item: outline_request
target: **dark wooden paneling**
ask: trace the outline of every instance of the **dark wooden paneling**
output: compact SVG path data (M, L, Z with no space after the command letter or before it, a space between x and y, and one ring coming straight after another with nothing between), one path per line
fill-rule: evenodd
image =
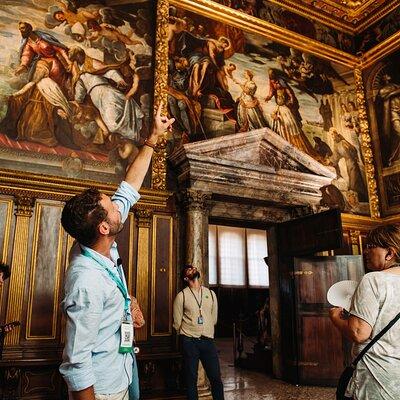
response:
M336 282L349 279L354 280L360 280L363 274L362 256L339 256L331 257L296 258L294 274L296 321L296 333L298 358L294 361L298 371L299 384L320 384L335 385L344 367L348 354L346 354L346 345L341 334L335 329L328 316L328 311L331 306L327 301L327 291Z
M171 235L172 223L172 219L167 216L155 216L155 223L153 229L155 229L155 247L153 247L153 252L155 249L153 268L153 311L153 325L152 334L155 335L171 333L171 300L170 287L172 283L171 281L172 239Z
M135 286L135 274L133 269L136 264L136 260L135 231L135 221L132 213L130 213L127 220L125 221L123 230L118 234L116 241L118 245L118 251L123 263L123 267L126 279L128 283L128 288L131 294L135 293L134 292Z
M62 272L61 263L62 257L60 220L62 208L61 205L42 203L38 203L35 224L34 244L31 262L31 271L29 285L29 298L28 302L26 335L27 339L38 339L42 338L51 339L56 339L56 321L58 316L59 290L59 277Z
M300 348L299 361L299 377L301 382L320 384L336 384L345 363L345 356L342 347L342 336L340 332L334 328L328 316L318 315L302 315L300 322L301 336L307 339Z

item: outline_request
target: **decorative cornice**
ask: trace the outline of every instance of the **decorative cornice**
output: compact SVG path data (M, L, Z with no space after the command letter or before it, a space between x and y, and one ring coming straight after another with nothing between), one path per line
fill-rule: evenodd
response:
M380 218L380 205L377 184L375 174L375 169L373 151L371 143L372 141L369 129L369 124L367 114L365 95L363 80L361 70L357 68L354 70L356 93L356 100L358 105L361 136L360 134L361 142L361 147L364 158L365 170L367 181L371 216L374 218Z
M101 183L93 181L85 181L74 179L68 179L57 177L0 169L0 194L5 194L15 196L27 196L37 198L62 201L66 201L74 195L78 194L89 187L93 187L108 195L112 195L117 188L116 184ZM167 204L167 200L171 196L170 192L144 188L140 190L141 198L138 204L153 208L165 208Z
M31 217L33 213L33 209L35 204L35 198L25 195L17 195L15 198L15 215L18 217Z

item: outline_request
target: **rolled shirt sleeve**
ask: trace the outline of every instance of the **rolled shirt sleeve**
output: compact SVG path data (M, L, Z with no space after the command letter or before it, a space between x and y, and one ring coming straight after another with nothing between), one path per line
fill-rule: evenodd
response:
M118 205L119 210L121 214L121 222L125 222L128 216L130 208L136 203L137 203L140 198L140 194L129 184L125 181L122 181L114 195L112 197L112 201Z
M380 307L379 298L379 294L378 289L374 283L375 282L372 278L374 273L370 273L365 275L360 282L354 294L352 299L352 303L350 313L351 314L364 320L373 328L375 324L378 317Z
M66 316L66 341L63 356L63 361L60 367L60 371L64 378L68 386L69 391L79 391L94 385L96 381L93 370L92 361L92 351L95 345L99 329L103 307L103 301L101 296L95 288L87 287L78 287L65 297L62 306L64 312Z

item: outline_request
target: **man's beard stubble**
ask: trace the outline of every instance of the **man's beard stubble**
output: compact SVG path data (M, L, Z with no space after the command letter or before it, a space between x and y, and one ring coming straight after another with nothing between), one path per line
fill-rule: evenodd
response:
M116 223L114 224L109 221L107 221L110 227L109 237L110 236L115 236L120 233L123 229L124 228L124 224L122 222Z

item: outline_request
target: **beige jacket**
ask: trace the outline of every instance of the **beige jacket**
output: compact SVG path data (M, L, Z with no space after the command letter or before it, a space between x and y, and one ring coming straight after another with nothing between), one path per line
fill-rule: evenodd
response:
M206 287L202 286L198 293L195 289L192 293L189 287L187 287L178 293L174 301L173 310L173 326L180 335L184 335L190 337L198 337L203 336L211 338L214 338L214 326L216 325L218 316L218 305L216 296L214 292ZM198 321L200 314L199 306L194 296L195 295L199 303L202 296L201 309L201 313L203 320L203 324L199 324Z

